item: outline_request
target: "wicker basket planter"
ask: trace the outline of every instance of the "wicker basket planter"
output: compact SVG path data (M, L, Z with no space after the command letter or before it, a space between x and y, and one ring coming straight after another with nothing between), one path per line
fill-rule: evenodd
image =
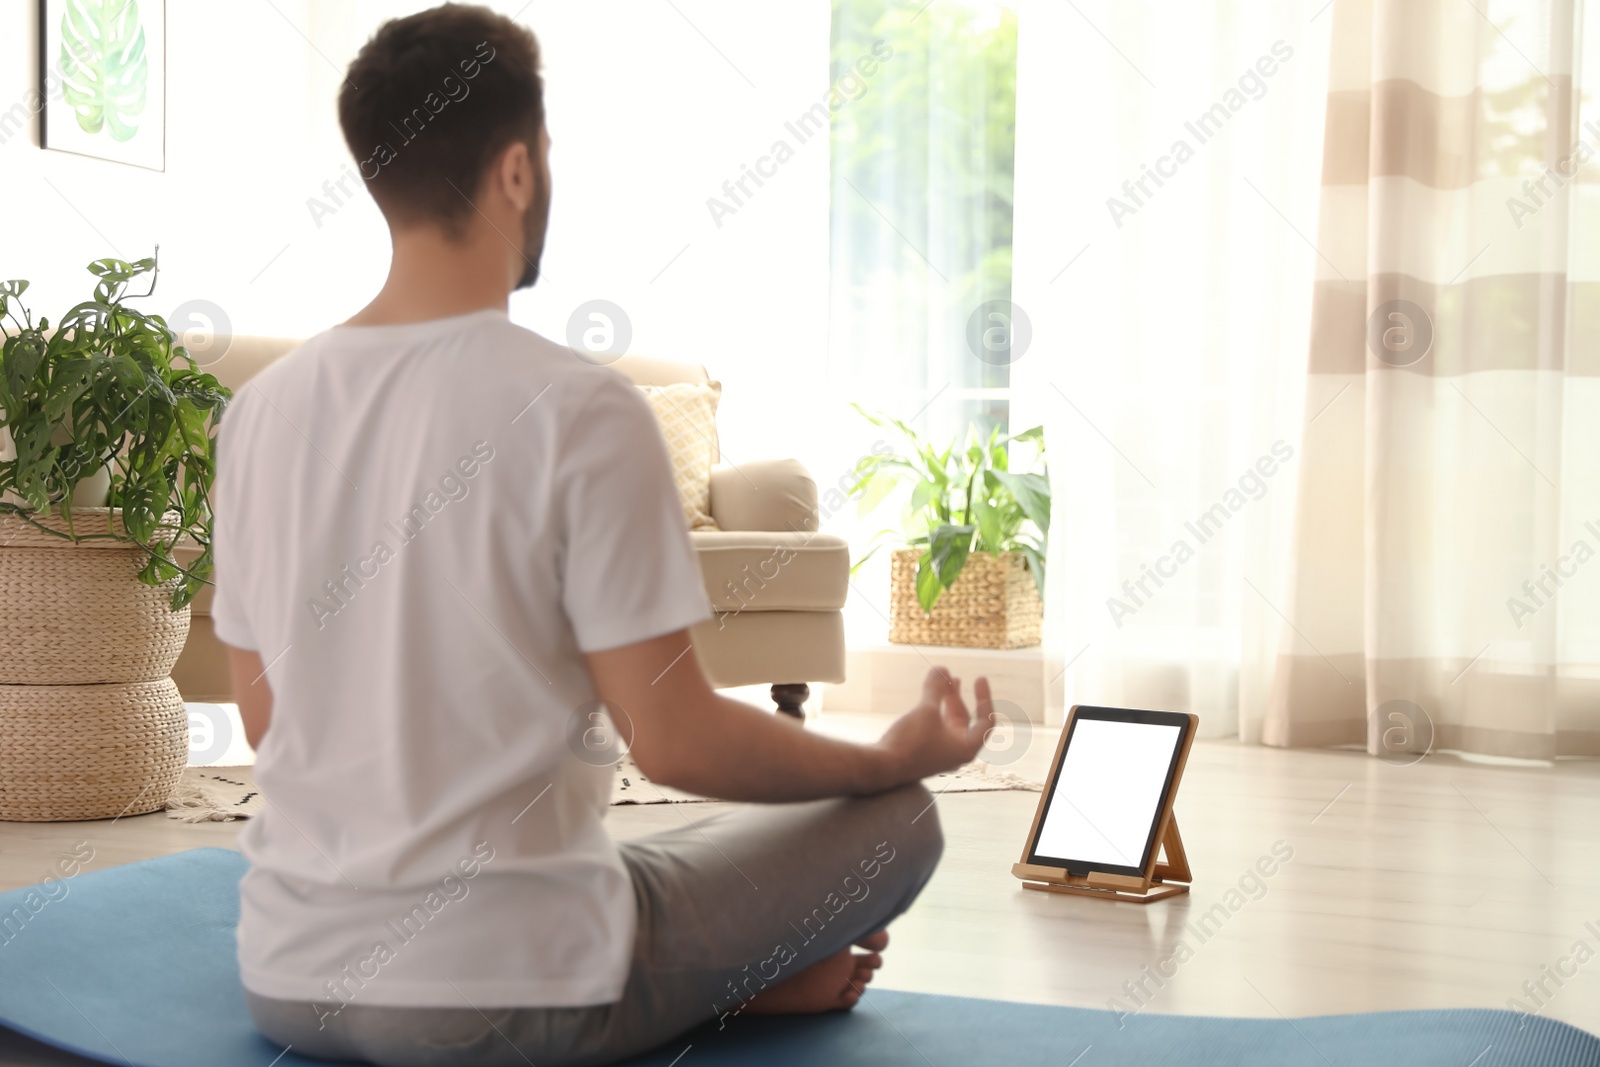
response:
M188 636L189 610L170 610L171 588L142 585L136 579L145 557L136 545L112 539L72 542L45 533L14 515L0 515L0 820L41 821L111 818L163 808L187 761L188 733L183 701L169 674ZM79 535L106 532L115 518L107 508L74 510L74 526ZM59 516L41 520L54 530L67 530Z
M944 593L931 614L924 614L916 596L915 577L922 549L899 549L892 553L891 572L890 641L894 643L1004 649L1032 647L1040 644L1043 607L1033 578L1021 553L991 554L975 553L969 557L956 582Z

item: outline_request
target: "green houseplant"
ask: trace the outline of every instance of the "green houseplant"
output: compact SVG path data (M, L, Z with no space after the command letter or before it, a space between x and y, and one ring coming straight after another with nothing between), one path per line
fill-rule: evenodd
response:
M21 302L27 281L0 282L0 322L6 327L0 361L0 820L94 819L147 812L164 806L188 759L188 730L183 698L169 675L189 633L189 606L212 570L210 492L214 476L216 423L230 395L213 377L199 370L159 316L145 314L127 303L154 290L158 263L152 258L133 262L99 259L87 268L98 279L93 295L55 320L36 319ZM149 289L130 295L129 284L148 275Z
M78 540L108 538L135 542L147 555L138 579L149 585L171 584L174 611L190 603L212 572L210 491L215 473L215 425L231 394L213 376L197 369L160 316L144 314L125 301L153 293L159 267L154 257L132 263L107 258L89 264L87 270L99 279L92 298L69 309L52 328L48 319L35 320L19 299L30 283L19 279L0 283L0 321L8 325L0 365L0 411L9 447L0 468L0 510L47 529L37 518L58 510L67 527L60 536ZM120 523L78 524L72 519L75 489L110 468L108 505L120 518ZM185 538L200 550L192 565L179 565L172 550ZM145 293L127 294L129 283L147 274L151 282Z
M931 614L977 556L1004 563L1011 560L1030 577L1035 596L1043 597L1052 494L1044 461L1044 428L1036 427L1005 437L995 428L985 436L974 427L942 449L935 448L905 422L869 413L855 406L874 425L895 431L903 440L903 447L867 455L858 462L850 492L863 516L879 508L899 486L911 485L899 528L880 532L872 549L855 565L863 564L888 537L899 541L915 553L897 553L897 564L915 559L914 598L924 616ZM1021 442L1036 451L1038 470L1012 470L1012 447Z

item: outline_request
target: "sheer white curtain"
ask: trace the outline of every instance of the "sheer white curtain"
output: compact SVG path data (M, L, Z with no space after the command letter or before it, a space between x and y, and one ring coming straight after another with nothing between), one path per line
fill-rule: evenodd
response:
M1305 368L1310 311L1330 19L1313 3L1159 3L1154 0L1025 2L1019 21L1014 301L1032 324L1032 342L1011 367L1014 425L1047 425L1055 493L1046 646L1047 699L1055 716L1075 702L1193 710L1210 736L1236 733L1257 734L1277 650L1303 425Z

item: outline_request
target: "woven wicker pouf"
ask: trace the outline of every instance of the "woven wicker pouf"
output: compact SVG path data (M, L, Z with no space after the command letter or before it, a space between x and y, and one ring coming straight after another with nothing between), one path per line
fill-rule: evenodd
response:
M163 808L187 761L188 731L183 701L169 674L188 636L189 610L170 611L171 586L146 586L136 579L146 555L130 542L106 538L72 541L57 538L14 515L0 515L0 820L45 821L111 818ZM107 534L116 518L108 508L74 510L73 527L79 536ZM68 529L58 515L38 521L54 530Z
M21 821L88 820L140 814L162 808L179 781L188 756L188 726L183 700L174 682L169 678L152 682L79 686L0 686L0 820Z
M900 549L892 552L889 642L903 644L1013 649L1037 646L1041 643L1042 603L1022 553L991 554L975 552L969 556L958 578L943 594L931 613L924 614L916 594L916 573L923 549Z

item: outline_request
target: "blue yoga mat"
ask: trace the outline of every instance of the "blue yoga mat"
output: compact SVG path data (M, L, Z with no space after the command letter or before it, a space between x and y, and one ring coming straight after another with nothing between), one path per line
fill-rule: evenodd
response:
M1414 1011L1279 1020L1140 1015L1120 1029L1113 1013L877 990L852 1013L819 1017L735 1019L722 1031L711 1024L634 1063L641 1067L668 1067L691 1045L681 1067L750 1064L778 1067L819 1064L841 1067L1009 1067L1165 1063L1246 1067L1303 1064L1319 1067L1480 1067L1600 1065L1600 1039L1560 1022L1491 1010ZM282 1051L253 1030L237 975L233 931L238 915L237 885L246 861L230 850L202 849L86 874L48 887L0 894L0 1023L44 1042L99 1061L142 1067L302 1067L320 1062Z

